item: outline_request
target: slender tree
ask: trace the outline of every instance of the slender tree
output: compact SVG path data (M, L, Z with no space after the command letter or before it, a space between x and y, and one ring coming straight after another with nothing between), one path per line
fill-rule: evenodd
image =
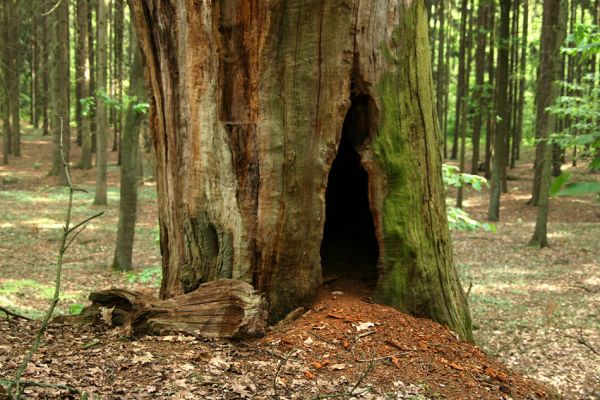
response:
M461 120L464 114L462 111L463 109L463 103L466 96L468 83L466 79L466 56L467 34L468 27L467 27L469 7L469 0L461 0L460 19L460 36L458 62L458 78L456 99L455 108L455 116L453 140L450 158L453 159L457 159L461 124Z
M65 167L63 161L63 157L69 163L70 135L70 74L69 51L69 1L60 1L56 6L50 15L52 16L53 50L53 61L51 79L51 93L53 108L52 125L51 123L54 143L53 152L53 162L50 174L59 176L59 185L68 185ZM63 119L63 124L57 122L56 118ZM62 156L61 153L61 139L62 141ZM63 127L61 133L61 124Z
M465 170L466 160L466 139L468 127L468 118L470 113L469 106L469 87L472 59L472 50L471 52L472 43L473 17L472 6L467 10L468 16L468 22L467 31L465 39L466 57L466 61L464 82L465 86L463 90L463 96L461 102L460 131L460 143L459 166L459 171L464 174ZM456 206L462 209L462 204L464 196L463 186L460 186L457 191L457 197Z
M137 190L139 174L138 169L140 126L145 114L136 107L137 102L145 101L145 90L141 52L136 48L137 44L131 43L135 53L130 71L130 82L129 95L136 100L128 105L122 139L122 153L121 172L119 218L115 252L112 267L116 270L130 270L132 266L132 254L134 238L137 207ZM134 34L130 38L135 39Z
M107 132L108 126L107 121L106 108L102 97L102 93L106 94L107 80L107 22L108 0L98 0L98 14L97 18L98 32L97 55L98 80L96 90L96 125L97 129L96 166L97 171L96 182L96 189L94 203L96 205L107 205Z
M89 52L89 28L88 21L90 13L90 0L78 0L78 52L81 58L80 62L82 63L80 74L81 79L80 86L80 99L88 98L91 94L91 74ZM80 158L77 167L84 169L92 169L92 133L91 129L92 111L88 106L87 115L81 115L81 149Z
M560 47L564 40L566 32L566 19L567 13L566 8L567 0L545 0L544 5L541 40L540 75L538 81L538 97L536 113L536 135L538 139L537 146L543 156L540 161L541 177L538 203L538 210L534 234L529 243L534 246L543 247L548 245L547 233L548 207L552 157L552 147L547 140L550 134L554 131L556 119L554 115L548 112L547 108L552 105L560 93L557 82L560 70Z
M491 89L495 87L495 47L494 45L496 36L495 29L495 0L489 0L489 4L487 10L488 29L490 37L489 42L490 43L487 64L487 75L489 92L487 93L489 102L487 109L486 130L485 153L485 165L484 169L486 179L491 179L492 149L492 145L496 127L496 102L495 90Z
M509 57L509 36L511 0L500 0L500 17L497 42L498 54L496 72L495 110L498 122L494 134L494 147L493 162L491 176L490 202L488 212L488 219L491 221L499 221L499 216L502 178L505 162L506 141L505 139L508 132L509 123L508 104L508 79Z
M511 166L513 169L516 165L516 161L520 159L520 148L523 135L523 125L525 101L525 89L527 80L526 78L528 41L529 11L529 4L528 0L523 0L523 4L522 35L520 39L521 53L519 65L519 78L517 114L517 119L515 131L515 139L512 147Z
M437 46L438 44L437 59L436 82L436 107L442 138L444 143L444 147L446 147L446 125L444 119L444 106L445 108L444 100L445 96L444 91L445 87L445 72L446 66L444 62L445 58L444 57L446 28L445 19L445 4L448 0L439 0L437 10L438 14L437 17L439 21Z
M475 86L473 92L473 96L476 107L476 111L473 118L472 147L471 174L477 174L479 169L480 147L480 139L483 120L487 112L487 99L484 92L485 56L487 44L488 25L487 22L487 13L488 4L486 0L480 0L478 4L477 16L476 43L475 68Z

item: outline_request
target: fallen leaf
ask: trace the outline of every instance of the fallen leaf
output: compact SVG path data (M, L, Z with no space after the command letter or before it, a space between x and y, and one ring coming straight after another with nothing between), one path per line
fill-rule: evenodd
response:
M308 370L306 370L302 372L306 378L311 380L315 379L315 374Z
M375 326L375 324L371 322L362 322L355 325L355 326L358 332L359 331L366 330L370 328Z

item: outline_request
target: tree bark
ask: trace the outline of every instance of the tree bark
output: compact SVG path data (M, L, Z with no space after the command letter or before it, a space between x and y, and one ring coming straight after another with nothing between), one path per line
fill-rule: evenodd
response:
M438 42L436 80L436 109L439 122L441 136L444 143L444 147L446 147L446 125L444 119L444 104L445 74L446 66L444 62L445 38L446 33L445 20L445 4L447 0L440 0L437 7L439 23L438 32Z
M81 100L87 97L86 79L85 74L86 74L87 44L87 6L88 0L76 0L76 26L75 33L76 37L75 60L75 115L77 131L77 144L81 146L83 143L84 118Z
M552 163L552 146L547 140L550 134L554 132L556 116L547 112L547 108L553 104L560 92L557 81L561 67L560 49L566 34L566 10L567 0L545 0L544 5L541 40L540 76L538 82L538 97L536 113L536 135L538 141L536 150L543 155L540 161L541 173L536 224L533 236L529 243L534 246L543 247L548 246L547 229L549 192Z
M458 151L461 123L461 119L464 114L462 111L464 100L466 94L468 83L465 78L466 72L466 48L467 28L468 6L468 0L462 0L460 13L461 17L460 22L460 38L458 62L458 78L456 99L455 108L455 118L453 138L450 159L456 160L458 156Z
M92 72L90 67L89 50L89 26L88 22L90 17L90 0L78 0L78 53L81 58L80 62L82 63L80 94L80 100L89 98L92 94L91 79ZM92 131L91 124L93 111L88 109L86 115L81 114L81 149L80 158L77 167L83 169L92 169Z
M485 152L484 171L485 171L484 175L487 180L491 179L492 149L493 139L495 135L496 126L495 81L495 45L490 45L488 56L487 68L488 80L488 88L490 88L488 94L489 103L487 109ZM495 31L495 21L496 9L495 0L491 0L487 12L489 27L490 44L495 44L495 40L496 36Z
M96 186L94 202L95 205L107 205L107 138L108 134L107 130L108 126L107 122L106 107L102 98L102 92L106 95L107 79L107 50L108 46L107 37L107 22L108 0L98 0L98 6L97 25L98 29L97 56L97 74L98 78L96 90L96 126L97 130L96 135L97 139L96 156Z
M376 301L446 324L464 338L471 339L471 325L467 302L452 261L441 177L440 140L433 97L426 11L422 0L407 2L311 1L181 2L129 0L146 64L152 96L150 118L156 152L163 277L160 294L163 299L194 290L199 284L220 278L244 279L267 297L271 322L313 299L321 280L320 248L325 220L325 196L330 168L337 152L346 115L359 121L350 139L368 176L368 199L379 250Z
M528 44L528 32L529 10L529 4L528 0L523 0L523 15L521 45L521 51L519 73L519 93L518 98L517 121L515 136L512 149L511 167L514 168L516 165L516 161L520 159L520 148L523 135L523 117L525 101L524 96L525 92L526 80L527 54Z
M47 15L42 17L41 26L41 66L40 70L41 76L40 112L42 120L42 135L46 136L50 134L49 113L49 99L50 77L51 70L49 60L49 56L51 49L51 42L49 32L49 21L51 17ZM48 4L47 0L43 0L42 3L45 9Z
M511 0L501 0L500 5L501 13L498 34L498 55L496 71L495 115L499 121L496 125L494 136L494 142L493 146L494 150L491 177L490 200L488 212L488 220L493 221L498 221L499 217L502 177L505 166L506 137L508 134L509 122L508 103L508 86L509 48L508 44L509 38L509 32Z
M474 101L477 107L473 120L472 147L471 174L478 174L479 169L480 149L480 142L481 132L484 116L487 115L487 98L484 92L484 80L487 40L488 21L487 20L488 13L487 8L489 7L488 3L484 1L480 1L478 5L477 18L477 31L476 35L477 43L475 59L475 87L473 93Z
M460 173L465 173L466 159L466 140L468 127L469 109L469 87L472 59L472 53L471 49L472 45L473 15L473 5L468 10L468 24L465 38L466 62L464 74L464 81L463 96L461 101L460 132L460 143L459 166ZM462 205L464 197L464 187L461 185L457 190L457 194L456 207L462 208Z
M114 7L114 18L113 22L114 30L114 47L113 68L114 76L113 80L115 87L115 96L118 101L123 102L123 49L124 27L124 12L125 0L115 0ZM122 111L116 108L114 112L113 131L114 129L113 151L118 151L118 165L121 165L122 155L121 143L122 137Z
M119 218L115 252L112 267L117 270L130 270L132 266L132 254L135 229L137 205L138 170L138 157L140 126L145 114L135 108L136 103L146 101L142 61L141 54L136 43L131 45L135 53L130 72L130 96L137 99L129 105L126 115L126 121L122 139L122 151L120 195Z
M59 180L59 184L65 186L68 184L67 179L66 170L62 160L63 155L67 163L69 162L70 136L70 104L69 100L70 88L69 38L69 10L67 1L62 1L51 14L53 26L53 58L55 62L52 68L51 87L53 110L53 116L51 124L54 144L53 149L53 162L50 175L57 175ZM62 151L63 153L61 157L61 136L62 138Z

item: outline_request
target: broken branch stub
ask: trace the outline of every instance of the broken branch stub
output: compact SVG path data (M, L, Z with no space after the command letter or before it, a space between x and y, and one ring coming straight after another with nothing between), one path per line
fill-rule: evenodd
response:
M228 279L220 279L203 284L197 289L189 293L164 300L160 300L140 293L123 289L110 289L91 293L89 297L93 304L85 314L99 314L100 310L114 307L110 320L110 325L129 326L132 335L148 334L153 335L162 335L175 332L197 332L206 337L233 338L245 339L265 336L267 315L265 299L249 284L240 280Z

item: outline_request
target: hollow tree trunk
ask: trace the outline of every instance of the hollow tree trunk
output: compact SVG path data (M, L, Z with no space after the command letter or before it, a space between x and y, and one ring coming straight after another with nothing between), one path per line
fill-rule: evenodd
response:
M178 2L129 0L147 68L146 72L152 92L150 118L156 153L163 274L160 296L166 298L194 290L201 283L223 277L245 280L266 296L272 321L313 298L321 277L320 249L325 221L325 196L329 170L338 150L346 113L354 113L354 133L350 140L368 177L368 199L379 250L377 300L413 314L430 317L449 326L465 338L471 338L470 319L465 297L453 265L441 181L440 141L433 98L426 12L423 1L404 2L265 1Z

